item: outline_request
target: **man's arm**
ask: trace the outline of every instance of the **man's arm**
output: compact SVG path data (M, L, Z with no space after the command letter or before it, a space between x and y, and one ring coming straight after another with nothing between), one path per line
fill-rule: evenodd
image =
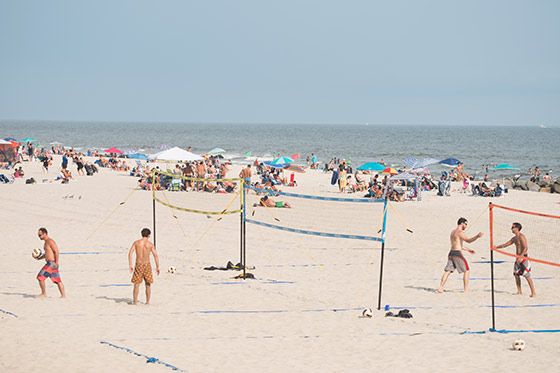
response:
M513 244L514 242L513 243L513 238L511 239L505 243L500 245L498 245L494 248L499 249L504 248Z
M483 236L483 234L484 233L480 232L476 235L470 238L468 238L462 231L460 234L461 239L466 242L469 243L471 243L475 241L479 238Z
M156 271L159 276L160 272L160 268L158 255L154 245L151 246L151 251L154 257L154 258L156 265Z
M134 269L133 266L132 262L133 256L133 252L135 248L135 242L134 242L131 247L128 254L129 269L131 273L132 273Z

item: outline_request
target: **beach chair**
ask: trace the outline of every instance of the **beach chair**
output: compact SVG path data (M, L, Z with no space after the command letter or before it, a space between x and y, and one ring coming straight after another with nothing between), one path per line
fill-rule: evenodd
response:
M170 191L181 191L181 179L172 179L168 189Z

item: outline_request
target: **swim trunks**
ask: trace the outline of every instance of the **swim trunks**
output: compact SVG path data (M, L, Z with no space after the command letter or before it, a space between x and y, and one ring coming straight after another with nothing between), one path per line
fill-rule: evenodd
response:
M520 262L515 261L514 266L514 275L518 276L522 276L526 278L530 278L531 276L531 265L528 259L524 259Z
M153 279L152 270L150 263L137 263L134 269L134 272L132 277L131 282L135 284L139 284L144 280L147 284L151 284L153 283Z
M448 272L452 272L456 269L458 273L463 273L470 270L468 263L459 250L451 250L448 255L448 261L444 271Z
M47 278L50 278L53 283L60 283L61 281L60 275L59 273L58 266L55 262L47 261L46 263L39 272L37 276L37 280L43 281Z
M275 202L275 207L278 208L283 208L284 206L284 202L282 201L277 201L279 202Z

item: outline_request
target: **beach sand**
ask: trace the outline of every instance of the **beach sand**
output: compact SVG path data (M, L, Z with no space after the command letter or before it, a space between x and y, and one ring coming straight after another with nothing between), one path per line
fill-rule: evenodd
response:
M4 265L0 271L1 372L18 372L53 370L68 372L112 371L171 371L168 365L146 363L146 358L100 342L105 341L157 359L188 372L273 372L464 371L557 371L560 333L487 334L461 334L466 331L487 331L491 324L491 305L487 202L558 215L560 195L514 191L494 200L457 193L445 198L426 192L421 202L391 204L389 209L382 305L410 308L414 319L384 318L384 310L376 311L381 245L377 242L335 239L298 235L247 224L247 264L254 267L255 280L235 280L236 271L203 271L206 266L220 266L239 260L239 215L233 215L218 221L203 215L186 214L157 205L157 244L162 272L153 285L152 305L131 306L132 290L126 252L143 227L152 228L152 193L136 190L137 179L105 168L92 177L80 176L66 185L41 181L56 176L55 167L46 175L38 162L24 165L26 175L39 181L34 185L25 185L22 180L0 187L2 218L0 242ZM538 296L530 299L525 279L522 284L525 294L516 297L511 258L496 253L495 260L505 261L495 265L496 305L513 307L496 309L497 329L560 329L560 275L558 267L532 264ZM444 294L434 294L447 259L450 232L461 215L470 220L468 236L482 230L486 235L470 246L478 252L467 257L471 264L471 293L462 293L462 276L452 273ZM61 272L68 298L59 300L57 288L47 280L47 300L34 298L40 292L35 277L42 264L31 257L31 249L43 246L36 233L44 225L61 249ZM296 175L300 186L285 191L338 196L329 184L330 175L313 171ZM346 232L366 219L380 219L381 204L372 205L372 217L352 212L352 205L340 204L335 219ZM208 210L222 210L232 197L203 193L183 193ZM296 200L294 208L281 214L306 214L312 205ZM511 350L512 342L521 337L528 346L521 352ZM360 318L363 308L373 308L373 318ZM166 273L169 265L178 268L175 274ZM320 221L310 225L321 231ZM142 286L139 300L145 301Z

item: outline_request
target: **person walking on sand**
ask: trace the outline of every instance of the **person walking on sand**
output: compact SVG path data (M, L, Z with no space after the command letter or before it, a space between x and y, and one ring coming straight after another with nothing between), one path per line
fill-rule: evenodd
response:
M521 281L520 276L525 277L530 288L531 292L530 297L536 297L536 293L534 283L531 277L531 264L527 258L528 244L526 236L521 232L522 226L519 222L514 222L511 227L511 230L514 235L510 240L503 244L496 246L496 249L500 249L515 244L516 250L516 259L513 272L517 289L516 295L522 295Z
M138 302L138 295L140 285L144 279L145 284L146 300L147 306L150 302L151 294L151 286L153 282L153 276L150 261L150 252L154 257L156 268L156 272L158 276L160 273L159 258L154 245L149 240L151 232L148 228L144 228L141 232L142 238L134 242L129 250L128 257L130 273L133 273L131 281L134 285L133 292L133 303L135 306ZM134 252L136 256L135 266L132 265L133 257Z
M56 284L60 292L61 298L65 298L65 289L60 276L59 269L59 249L55 241L49 237L47 229L43 227L38 229L38 238L45 242L43 249L44 253L42 257L45 259L46 263L38 273L37 278L41 291L39 297L44 298L46 297L46 287L45 282L46 278L50 278L52 282Z
M441 279L440 285L436 293L443 293L445 284L450 274L456 269L459 273L463 273L464 292L467 293L469 290L469 279L470 269L468 263L462 254L462 251L466 251L474 255L474 250L462 247L464 242L471 243L484 235L481 231L476 235L470 238L467 237L464 232L467 228L468 222L464 217L458 218L457 227L450 233L451 249L448 255L448 261Z

